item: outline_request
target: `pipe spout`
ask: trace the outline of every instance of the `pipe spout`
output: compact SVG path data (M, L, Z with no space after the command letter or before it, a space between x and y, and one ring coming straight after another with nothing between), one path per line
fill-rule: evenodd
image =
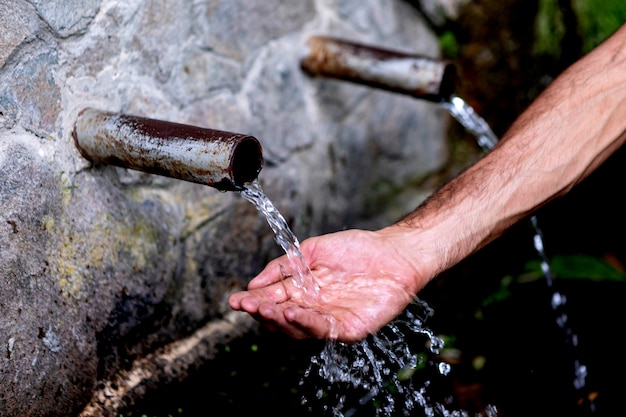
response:
M81 111L77 119L73 133L75 144L83 157L97 164L109 164L211 186L222 191L238 191L244 188L244 184L257 178L263 164L262 148L258 140L248 135L204 128L135 116L101 111L89 108Z
M340 79L408 95L429 101L438 102L446 101L454 94L456 77L456 69L450 61L440 60L365 45L335 38L322 36L313 36L307 42L308 52L300 61L301 66L304 71L313 76L322 76Z

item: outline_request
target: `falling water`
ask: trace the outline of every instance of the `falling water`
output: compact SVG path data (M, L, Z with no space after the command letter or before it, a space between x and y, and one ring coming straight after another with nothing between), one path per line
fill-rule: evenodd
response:
M473 108L466 103L463 99L453 95L449 100L441 103L441 106L445 109L469 132L475 136L478 144L485 151L489 151L497 144L498 139L485 120L476 113Z
M448 102L443 102L442 106L468 131L474 135L480 147L486 152L490 151L497 143L498 139L484 119L479 116L464 100L456 96L452 96ZM578 341L577 336L569 326L567 314L565 312L566 297L554 289L551 300L551 306L556 318L556 324L564 333L566 343L573 348L577 347ZM530 223L534 231L533 242L540 259L542 271L545 277L548 288L553 289L553 274L544 250L543 235L538 223L536 216L530 216ZM574 363L574 376L573 385L575 390L579 392L584 389L587 372L587 367L575 358Z
M434 399L430 389L437 379L450 373L450 366L437 357L445 344L425 324L434 312L427 304L416 298L403 313L381 330L358 343L350 344L329 340L320 354L311 359L311 363L301 381L301 385L313 385L314 398L302 398L303 405L317 415L329 415L335 417L354 417L365 409L367 414L379 417L389 417L393 415L412 416L421 415L429 417L470 417L466 411L454 409L452 398ZM291 261L297 273L291 276L296 287L303 289L308 296L317 297L320 291L313 274L300 251L299 242L280 213L263 192L257 181L248 183L240 194L263 214L275 235L275 239ZM498 139L485 121L461 98L454 96L448 101L441 104L465 129L474 135L480 147L488 153L497 143ZM565 297L555 290L551 305L557 316L557 323L564 331L570 344L575 347L578 340L567 324L567 317L564 311ZM551 289L553 277L543 246L543 238L534 215L529 221L535 232L533 244L541 259L541 265L548 285ZM574 386L578 391L585 386L586 368L576 360ZM493 417L497 415L496 407L489 405L484 411L484 416ZM418 373L422 379L416 382Z
M408 415L420 410L425 417L468 417L466 411L451 410L451 397L436 402L429 396L429 388L432 383L430 378L448 375L451 366L437 358L445 343L424 325L434 311L425 303L416 298L402 314L377 333L357 343L350 344L329 340L320 354L314 357L301 382L303 387L314 393L313 398L302 398L303 405L317 415L329 415L335 417L351 417L364 408L378 416ZM257 180L249 184L240 193L263 214L275 235L275 240L288 256L298 272L291 277L295 285L306 290L309 296L317 297L320 291L313 274L300 251L299 242L283 217L262 190ZM415 384L413 376L418 371L428 377L419 384ZM495 408L488 408L488 416L495 416Z
M274 233L277 244L283 249L295 270L296 274L290 274L293 282L295 286L302 289L312 297L317 295L319 290L312 273L301 252L299 241L288 225L285 219L267 196L266 196L257 180L247 184L241 192L242 197L253 204L259 212L263 214L270 227Z

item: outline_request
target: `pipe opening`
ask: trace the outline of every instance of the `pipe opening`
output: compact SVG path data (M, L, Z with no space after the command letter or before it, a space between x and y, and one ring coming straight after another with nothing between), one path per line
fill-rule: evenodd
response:
M263 165L263 159L261 146L259 142L252 137L248 137L248 138L241 140L234 149L232 159L232 169L234 185L237 187L241 187L246 183L253 181L258 177Z
M440 84L439 93L440 98L444 101L449 101L452 96L455 92L456 88L457 73L456 66L451 63L446 63L441 80Z

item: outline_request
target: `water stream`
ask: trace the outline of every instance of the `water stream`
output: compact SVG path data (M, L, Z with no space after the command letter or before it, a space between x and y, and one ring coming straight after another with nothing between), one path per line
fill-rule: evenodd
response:
M314 392L314 398L302 398L303 405L316 415L329 415L335 417L352 417L361 414L388 417L393 415L438 417L469 417L469 412L455 408L453 397L434 398L431 388L449 373L451 367L438 357L444 343L425 324L434 312L427 304L416 298L402 314L384 328L360 342L349 344L329 340L320 354L314 357L300 384L309 387L308 392ZM312 297L317 297L320 291L314 276L300 251L299 242L283 217L262 190L257 180L246 185L240 194L263 214L275 235L275 240L288 256L298 273L291 277L295 285ZM485 121L464 100L453 96L450 101L440 104L468 131L474 135L480 147L487 152L497 144L498 139ZM567 324L567 316L564 312L565 297L554 290L551 306L557 315L557 323L567 336L567 342L576 347L577 339ZM531 224L535 231L534 246L541 258L541 264L548 286L552 288L552 274L543 246L543 238L535 217L531 217ZM580 390L585 386L586 367L576 360L574 372L574 388ZM496 406L488 405L481 416L495 417L497 412Z
M300 384L305 387L305 391L314 393L314 398L302 398L303 405L316 415L329 415L335 417L351 417L366 409L370 415L382 416L405 415L421 410L422 415L432 417L438 416L461 417L469 416L465 411L452 409L453 398L446 398L436 402L429 396L429 389L435 377L448 375L451 366L437 358L444 344L425 324L434 312L426 303L416 298L403 313L378 332L357 343L351 344L329 340L319 355L313 357ZM312 297L318 297L319 287L299 248L299 242L283 217L262 190L257 180L246 185L240 194L263 214L275 235L275 239L293 263L299 273L291 276L294 285L305 290ZM413 377L417 370L426 378L417 385Z
M544 247L543 235L536 216L531 216L529 220L534 233L533 240L534 247L540 259L541 268L545 278L548 289L552 291L551 306L557 326L563 331L565 345L576 351L578 344L577 336L569 325L566 311L566 297L558 291L553 289L553 281L554 277ZM489 152L497 143L498 139L484 119L478 115L464 100L456 96L452 96L448 102L442 103L442 107L446 109L466 130L475 136L478 144L485 152ZM573 387L576 392L582 393L585 387L585 382L587 374L587 367L576 357L573 366ZM579 394L580 399L583 394Z
M242 197L254 205L261 214L263 214L267 222L274 233L276 242L284 251L297 273L292 275L292 280L295 286L303 290L311 297L316 297L319 291L319 289L311 271L300 250L300 244L298 239L290 228L282 215L268 197L266 196L257 180L247 184L245 188L240 193Z

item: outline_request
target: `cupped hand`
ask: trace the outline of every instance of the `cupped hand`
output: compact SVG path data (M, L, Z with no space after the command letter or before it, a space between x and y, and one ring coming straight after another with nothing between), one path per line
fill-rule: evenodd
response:
M377 331L400 314L426 282L406 255L406 251L395 234L378 231L348 230L307 239L301 244L301 252L311 271L317 290L301 285L303 278L298 277L296 264L285 255L270 262L262 272L249 283L248 289L231 295L229 302L232 309L247 312L269 328L282 331L295 338L329 338L349 342L356 342Z

